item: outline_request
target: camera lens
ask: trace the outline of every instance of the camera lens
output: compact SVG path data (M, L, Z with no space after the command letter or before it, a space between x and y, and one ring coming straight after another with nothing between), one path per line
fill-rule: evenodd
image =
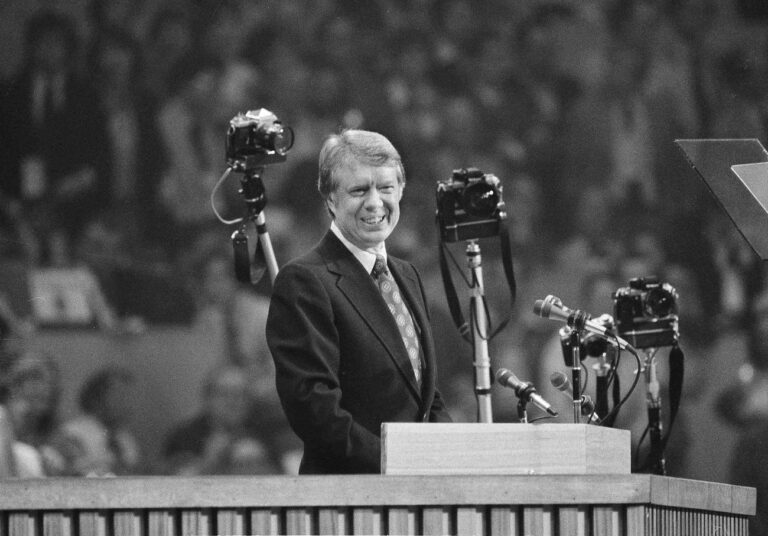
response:
M289 127L284 127L280 126L275 128L272 134L272 142L271 144L275 152L281 155L285 155L291 148L294 142L294 137L293 130Z
M500 199L500 195L498 189L493 185L486 182L475 182L467 186L464 191L463 198L465 211L473 217L488 218L492 217L497 209Z
M675 307L677 294L674 288L667 284L664 284L660 286L649 290L645 302L646 308L649 314L660 317L666 316L672 313Z

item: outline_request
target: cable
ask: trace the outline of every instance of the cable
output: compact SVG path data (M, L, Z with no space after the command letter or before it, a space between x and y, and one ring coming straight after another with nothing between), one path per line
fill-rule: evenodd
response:
M214 198L217 191L232 171L232 167L227 167L227 168L222 175L218 180L211 192L210 199L212 209L217 218L223 223L228 225L233 224L239 223L245 220L245 218L239 218L232 220L227 220L222 217L215 206L215 202Z

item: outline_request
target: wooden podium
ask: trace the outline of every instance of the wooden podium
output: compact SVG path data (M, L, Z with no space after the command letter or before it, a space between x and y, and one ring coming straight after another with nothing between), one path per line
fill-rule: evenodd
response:
M630 473L618 458L628 453L624 437L607 430L579 425L497 425L387 424L383 442L389 474L375 475L67 478L0 481L0 536L139 536L360 534L510 536L748 536L749 517L755 514L755 488ZM397 458L417 443L432 449L432 454L418 463ZM605 452L615 448L624 453L614 459ZM584 459L551 462L557 451L563 458ZM566 426L561 430L550 430L551 426Z

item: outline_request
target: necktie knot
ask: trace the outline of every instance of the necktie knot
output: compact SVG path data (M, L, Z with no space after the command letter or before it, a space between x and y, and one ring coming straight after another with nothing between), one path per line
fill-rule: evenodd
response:
M376 260L374 266L372 270L372 275L376 280L382 275L387 275L388 271L385 258L381 255L377 255Z

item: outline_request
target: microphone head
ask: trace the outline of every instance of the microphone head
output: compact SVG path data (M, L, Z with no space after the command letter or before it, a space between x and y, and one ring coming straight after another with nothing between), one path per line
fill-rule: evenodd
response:
M534 313L541 317L548 318L554 313L556 319L558 316L558 309L562 310L563 308L562 302L557 296L549 295L543 300L536 300L534 307Z
M560 371L554 371L550 376L550 381L553 387L561 391L566 392L570 389L570 382L566 374Z
M495 378L498 383L503 384L504 384L504 380L505 380L512 374L511 371L505 368L500 368L496 371L495 376Z

